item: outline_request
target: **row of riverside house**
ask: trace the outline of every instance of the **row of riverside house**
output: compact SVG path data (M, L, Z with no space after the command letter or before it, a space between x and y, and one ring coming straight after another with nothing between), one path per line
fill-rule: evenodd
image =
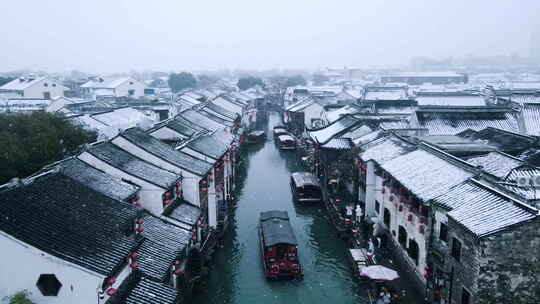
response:
M230 112L208 98L200 98L197 103L181 110L177 116L161 122L146 130L136 127L118 131L107 139L88 145L77 155L49 165L28 178L16 179L0 187L0 242L3 253L0 277L0 295L9 296L24 290L30 292L30 299L37 303L183 303L189 300L194 284L201 276L204 264L215 247L216 241L226 228L234 189L235 167L241 142L240 129L241 116L250 101L228 96L229 102L239 106Z
M352 115L346 114L322 128L308 130L308 158L314 159L312 168L321 178L321 182L325 187L325 204L337 228L353 240L364 237L379 237L384 245L393 252L394 264L406 280L413 282L421 297L418 302L469 304L476 303L533 303L540 297L538 255L540 251L540 198L538 189L518 182L522 177L540 176L540 169L528 164L524 159L535 157L538 146L538 139L491 127L479 130L469 129L456 135L427 135L429 130L408 128L402 117L372 113L359 113ZM364 229L361 234L356 233L362 226L357 216L362 218L361 222L373 224L373 229ZM363 210L355 215L357 205Z

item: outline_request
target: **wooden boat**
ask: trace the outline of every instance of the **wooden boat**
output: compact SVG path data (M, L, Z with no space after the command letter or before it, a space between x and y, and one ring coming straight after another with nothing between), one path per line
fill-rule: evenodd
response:
M276 143L281 150L295 150L297 147L296 139L292 136L288 134L283 134L285 135L279 135L277 139Z
M289 221L288 213L285 211L274 211L261 212L259 223L259 231L260 245L262 260L265 276L269 279L301 279L304 275L298 258L297 243L292 227Z
M290 133L284 128L286 127L281 126L277 126L273 128L273 132L274 138L275 139L281 135L285 135Z
M318 178L311 173L307 172L296 172L292 174L290 180L290 185L294 200L300 202L320 202L322 199L322 193Z
M248 133L246 137L246 143L249 144L254 144L263 143L266 139L266 133L263 131L255 131Z

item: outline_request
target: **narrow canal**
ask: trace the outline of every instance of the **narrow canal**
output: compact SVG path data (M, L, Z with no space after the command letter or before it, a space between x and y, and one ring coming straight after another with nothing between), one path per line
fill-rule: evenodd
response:
M282 152L275 147L271 133L272 126L279 121L276 114L270 116L268 138L265 144L257 147L250 147L243 160L240 179L238 205L222 248L216 253L212 262L208 280L199 287L194 302L199 304L206 303L210 304L217 303L235 304L248 303L338 303L342 304L353 303L367 303L366 293L352 277L346 254L346 244L336 237L336 233L322 205L309 206L293 203L288 180L291 172L303 170L295 152ZM273 209L288 211L298 242L298 249L305 276L303 281L295 282L270 282L265 279L262 268L259 247L257 229L259 212Z

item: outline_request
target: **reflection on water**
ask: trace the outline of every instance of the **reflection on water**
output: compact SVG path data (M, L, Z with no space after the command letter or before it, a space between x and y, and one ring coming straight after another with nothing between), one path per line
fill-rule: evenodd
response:
M322 205L306 205L294 203L290 191L289 183L290 173L303 169L294 151L278 151L274 145L270 126L267 130L268 137L265 144L248 147L239 171L238 196L238 206L231 224L223 242L223 247L217 251L212 262L208 281L201 284L193 303L310 303L367 303L365 291L352 279L351 270L346 257L346 247L343 241L338 239ZM257 228L259 212L272 209L287 210L299 244L299 254L305 276L303 281L295 282L269 282L265 279L262 268L258 242ZM277 116L270 116L270 125L277 123Z

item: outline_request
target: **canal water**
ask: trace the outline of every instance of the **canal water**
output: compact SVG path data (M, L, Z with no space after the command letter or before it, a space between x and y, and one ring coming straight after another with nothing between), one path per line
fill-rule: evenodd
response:
M367 293L352 277L346 254L346 244L339 239L322 205L300 205L293 202L289 185L290 172L302 170L301 164L295 152L277 150L273 142L271 127L279 121L276 114L270 116L268 130L268 138L264 145L249 147L243 158L240 169L238 191L238 205L221 248L217 250L210 267L208 279L199 286L193 303L201 304L206 303L242 304L247 303L305 303L309 304L324 303L367 303ZM285 281L271 282L264 277L259 248L257 226L260 212L272 209L288 211L291 222L297 238L300 261L304 270L304 280L289 282Z

